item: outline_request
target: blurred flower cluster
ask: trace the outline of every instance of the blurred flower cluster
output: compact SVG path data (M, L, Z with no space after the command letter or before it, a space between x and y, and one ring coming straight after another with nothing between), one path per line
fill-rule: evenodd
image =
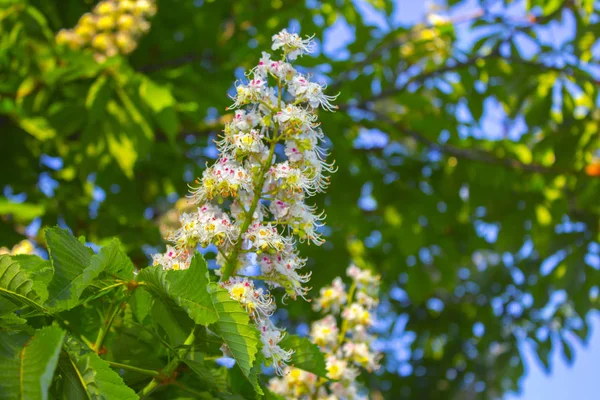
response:
M147 19L156 13L155 0L102 0L95 7L92 12L83 14L74 29L64 29L58 32L56 39L57 43L67 45L73 49L93 49L96 60L101 62L107 58L120 54L129 54L136 48L139 37L150 29L150 23Z
M236 109L234 117L226 126L217 143L221 157L207 169L191 189L195 209L181 214L179 228L166 235L170 245L165 253L154 255L154 264L167 269L187 269L196 247L214 245L218 250L217 263L222 287L247 310L261 333L264 355L280 374L293 353L278 346L285 333L272 324L270 317L275 310L275 302L269 291L258 286L281 287L289 297L305 296L310 273L302 273L305 262L296 249L296 241L306 241L320 245L323 241L319 232L324 216L304 201L309 197L324 190L328 184L327 173L333 172L333 166L325 161L327 154L319 145L323 137L317 118L317 107L330 111L336 108L329 102L336 98L323 93L324 87L300 73L288 62L312 50L313 42L283 30L273 37L273 49L282 52L280 59L272 59L269 53L263 52L258 65L246 74L247 79L236 83L236 91L231 108ZM253 267L260 269L260 276L247 277L242 274Z
M0 255L4 254L13 255L30 255L35 254L35 248L34 243L29 240L24 239L10 249L6 247L0 247Z
M327 375L332 381L323 380L311 373L292 367L287 367L284 376L271 379L269 386L272 391L286 398L305 399L360 399L367 398L361 391L357 379L362 368L370 372L379 368L380 354L372 350L373 335L368 332L373 322L372 312L378 303L378 293L380 277L372 274L370 270L362 270L355 266L350 266L347 270L347 275L351 278L352 282L348 290L340 277L336 278L330 286L322 288L313 308L327 314L324 318L313 323L310 332L310 338L327 356Z

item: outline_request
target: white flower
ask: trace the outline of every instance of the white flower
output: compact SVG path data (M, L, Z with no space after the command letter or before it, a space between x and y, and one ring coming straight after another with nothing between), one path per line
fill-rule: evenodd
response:
M239 276L259 264L262 279L271 289L284 288L286 297L306 297L311 272L301 272L307 263L296 250L296 239L319 244L323 241L318 232L325 215L305 203L306 198L324 190L328 183L325 173L334 171L332 165L325 163L327 153L319 146L324 137L317 120L316 107L333 110L330 102L335 97L323 95L323 87L300 75L288 61L312 50L312 42L284 30L273 37L273 50L281 49L284 55L278 62L268 53L263 53L257 66L246 73L247 79L237 82L232 108L236 108L233 118L226 125L217 142L220 158L207 168L191 190L193 202L201 205L197 212L185 213L180 217L180 227L167 236L173 245L163 254L154 256L154 262L166 269L181 269L189 267L189 260L198 246L216 245L217 249L216 262L219 267L214 273L223 280L220 284L249 314L261 333L264 355L281 376L293 352L279 347L284 332L275 327L269 318L275 310L275 303L269 292L255 286L253 278ZM336 298L321 301L321 307L338 308L347 301L343 292ZM279 386L298 389L302 374L292 372L299 379L281 380ZM318 392L318 398L327 398L326 388L303 385L304 389ZM337 330L334 319L327 341L333 343ZM129 25L133 19L125 17L118 20L117 25ZM112 45L112 36L99 41L98 45ZM325 341L326 330L315 334ZM344 284L336 280L333 287L337 290ZM151 12L148 7L139 10L140 15ZM283 143L283 153L278 150ZM222 210L217 203L227 207Z
M313 323L311 327L310 335L313 342L318 345L322 348L332 348L336 346L338 340L338 336L339 332L336 321L333 315L329 315L324 318L320 320Z
M365 325L369 326L372 322L371 315L369 311L361 305L357 303L352 303L350 306L343 310L342 314L342 318L349 322L350 326L361 325Z
M267 98L269 93L266 85L267 81L259 76L251 80L246 84L240 82L236 84L236 95L233 100L235 101L230 108L237 108L252 103L257 103Z
M198 243L204 246L211 244L221 245L225 243L233 243L239 235L239 228L232 224L228 215L219 208L210 204L204 204L198 208L197 213L183 213L180 219L181 227L168 236L168 240L174 243L180 251L185 250L193 252Z
M369 296L368 294L363 291L359 291L356 296L356 301L357 299L358 303L364 306L368 309L372 309L376 307L378 303L378 299L374 297Z
M200 184L196 187L191 187L193 199L197 202L202 202L213 199L218 196L225 197L231 196L236 198L239 190L251 191L253 182L251 176L241 164L228 155L223 155L216 163L204 171Z
M380 357L377 353L371 351L368 344L363 342L346 342L343 347L343 353L345 358L352 360L355 364L364 368L370 371L376 370L380 367L378 362Z
M237 277L233 277L228 280L220 283L220 286L228 291L231 298L239 302L247 310L250 315L259 320L267 318L275 311L275 305L273 300L269 293L260 288L256 289L253 282L247 278Z
M283 331L274 327L268 319L267 321L261 321L258 326L263 346L262 351L265 358L269 359L278 375L282 375L285 368L290 361L291 357L294 352L293 350L284 350L279 346L279 342L283 339L284 335Z
M297 56L313 52L314 43L311 36L305 39L301 39L298 34L292 33L288 33L286 29L284 29L277 34L273 35L272 39L273 41L272 50L276 50L282 48L285 54L289 60L295 60Z
M351 265L347 270L347 275L351 278L356 282L357 288L364 289L368 292L376 292L379 286L380 280L379 275L375 275L369 270L362 270L355 266L356 265Z
M335 313L339 312L342 305L346 304L347 299L346 288L340 277L336 277L332 283L332 286L320 288L320 296L313 305L313 309L317 311L322 310L327 311L331 311Z
M334 380L342 380L351 381L355 379L358 375L358 371L354 368L348 365L347 361L343 359L339 359L332 355L327 357L326 363L327 373L327 377Z
M171 246L167 245L167 249L165 253L153 255L153 265L156 266L160 265L163 269L170 270L183 270L188 269L191 261L191 258L187 252L181 252Z
M270 224L264 225L260 223L255 223L250 226L244 237L249 242L251 247L262 253L263 252L272 250L275 251L282 251L287 245L292 243L292 239L282 235L277 231L276 227Z
M278 378L274 378L269 381L269 389L273 392L280 395L290 397L296 399L305 398L310 394L316 392L317 388L318 377L311 373L297 368L287 367L284 371L283 377Z
M320 85L320 84L312 82L307 78L300 74L297 74L288 85L288 89L292 95L296 97L296 101L301 100L306 101L314 109L321 107L328 111L334 111L338 108L330 103L336 100L339 94L334 96L330 95L326 95L322 92L326 87Z

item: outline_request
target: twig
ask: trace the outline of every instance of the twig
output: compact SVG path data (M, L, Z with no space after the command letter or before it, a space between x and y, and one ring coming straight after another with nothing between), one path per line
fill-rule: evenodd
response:
M532 163L524 163L515 159L509 158L501 158L479 149L465 149L446 144L440 144L428 138L422 134L406 127L382 113L363 109L361 110L372 114L378 120L390 125L395 129L411 137L422 144L433 150L459 158L471 160L493 165L500 165L511 169L515 169L530 172L549 174L560 174L575 173L575 171L567 171Z

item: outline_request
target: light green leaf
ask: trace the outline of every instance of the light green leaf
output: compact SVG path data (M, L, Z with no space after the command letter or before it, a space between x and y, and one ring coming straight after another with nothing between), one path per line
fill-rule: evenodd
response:
M30 278L25 270L21 267L19 263L8 255L0 255L0 295L16 305L26 305L36 309L43 309L41 305L45 299L35 290L36 286L35 282ZM12 309L4 310L0 308L0 316L6 312L14 310ZM11 306L0 302L3 309Z
M194 360L187 360L183 360L197 376L201 382L205 385L207 389L212 390L219 389L224 390L227 389L223 387L221 388L217 388L217 382L211 372L211 370L206 367L202 361Z
M550 212L547 207L541 204L538 204L535 209L537 220L540 225L545 226L549 225L550 224L552 220L552 216Z
M34 283L33 288L41 297L41 302L45 301L48 297L47 287L52 279L54 272L51 262L49 260L45 260L38 256L32 255L14 255L16 256L11 256L13 260L19 263L30 279L32 279Z
M94 400L104 400L113 399L126 400L139 398L132 389L127 386L119 375L111 369L108 363L103 360L95 353L91 351L73 338L67 338L66 344L67 352L67 356L61 358L59 366L66 384L63 387L63 394L66 399L79 399L86 398Z
M27 222L31 220L44 214L45 208L42 204L20 203L15 203L11 202L6 199L0 199L0 215L5 215L12 214L14 218L19 221L23 221Z
M115 278L126 280L132 280L134 276L134 266L129 257L121 249L120 241L117 239L113 239L109 245L103 247L98 254L97 257L92 257L92 262L101 262L103 272Z
M112 92L111 82L107 75L100 75L90 87L86 99L85 104L89 114L90 123L91 122L98 120L105 112L107 104L110 99Z
M178 271L165 271L159 266L154 266L143 269L138 276L138 281L144 281L150 284L153 290L167 296L187 312L190 317L198 324L206 326L217 321L217 314L211 300L208 290L209 279L207 266L203 256L198 253L193 257L189 269Z
M170 292L171 296L179 306L181 306L196 323L206 326L217 321L217 314L211 300L210 294L208 290L209 281L208 268L206 262L201 254L196 253L192 259L190 266L187 270L179 271L169 271L167 275L167 280L170 284Z
M27 222L32 220L37 217L43 215L45 211L45 207L39 204L23 203L13 203L6 199L2 198L0 201L0 215L6 215L10 214L19 221Z
M218 315L218 320L213 326L214 330L219 334L228 347L241 370L253 385L258 393L262 393L257 381L256 372L252 370L259 346L259 332L251 321L248 314L237 301L231 299L228 292L220 287L215 283L211 283L211 294L213 303Z
M46 238L49 250L50 258L54 267L54 276L48 287L49 297L47 303L49 307L55 310L67 310L77 305L79 298L85 289L100 273L105 266L99 259L101 255L93 255L94 263L88 248L84 245L65 229L57 228L46 229Z
M52 382L65 334L63 330L54 326L49 326L37 331L33 337L22 333L16 333L0 332L0 399L47 399L49 386Z
M23 118L19 120L19 124L21 128L33 136L42 141L56 137L56 132L54 128L49 124L48 120L42 117L32 117L30 118Z
M149 314L152 308L152 296L142 287L138 287L134 292L131 298L130 304L132 309L132 312L138 322L142 323Z
M292 356L292 360L290 364L297 368L307 371L326 378L327 373L326 368L325 356L320 350L318 346L305 337L300 337L296 335L287 334L280 343L280 346L284 349L290 349L294 350L294 354Z
M166 108L171 107L175 104L175 100L171 94L170 90L153 82L151 79L144 79L140 87L140 96L153 111L157 113Z

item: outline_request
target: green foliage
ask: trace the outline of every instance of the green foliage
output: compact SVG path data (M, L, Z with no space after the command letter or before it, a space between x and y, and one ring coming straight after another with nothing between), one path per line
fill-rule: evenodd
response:
M262 394L262 391L258 385L256 373L253 369L259 347L259 333L255 326L250 323L250 319L248 314L237 301L231 299L228 292L212 282L210 290L212 301L218 315L218 319L213 326L215 330L221 337L231 352L243 374L252 384L258 393Z
M63 330L55 326L48 326L35 332L32 337L22 332L0 332L0 399L48 399L48 391L53 379L65 335Z
M184 393L213 397L252 399L263 393L258 377L262 360L259 355L262 345L257 331L247 312L222 289L210 281L210 274L205 260L199 253L194 256L189 269L182 271L166 271L156 267L143 268L135 277L133 263L121 249L119 241L113 240L95 253L63 228L48 228L46 232L50 261L31 255L0 255L0 311L0 398L137 399L139 395L160 398L174 398ZM322 370L324 365L323 355L297 337L290 344L298 347L298 364L310 370ZM215 360L223 344L227 345L236 359L237 366L231 370L217 366Z
M297 368L313 373L318 376L325 378L327 373L325 362L323 355L316 344L312 343L308 338L288 334L281 342L281 347L292 349L295 351L292 357L292 364Z
M168 297L185 310L192 319L198 324L206 326L217 321L217 315L209 294L208 289L209 280L206 262L201 255L196 255L192 260L189 269L182 271L165 271L159 266L145 268L138 276L138 281L148 283L152 289Z
M46 239L48 244L50 257L54 268L53 278L48 285L49 296L47 305L54 310L67 310L76 306L82 293L94 278L98 277L104 266L101 262L92 262L92 259L96 259L100 256L92 255L91 250L70 234L67 230L59 228L54 228L46 230Z
M139 398L132 389L126 386L120 376L110 368L109 364L84 345L73 339L69 338L66 343L65 348L65 357L61 360L60 367L61 371L65 374L64 378L66 382L64 394L67 399L78 399L87 398L94 400L117 398L126 400Z
M29 276L27 270L23 269L19 263L11 257L7 255L0 255L0 292L5 299L10 301L3 304L3 308L0 311L0 315L14 310L13 306L18 306L23 305L38 309L42 308L41 304L45 299L41 297L41 294L36 291L35 283ZM39 290L43 293L43 285Z
M383 396L432 399L469 398L470 377L486 384L485 398L502 398L504 393L518 390L525 366L520 349L533 340L542 363L550 368L550 354L561 349L570 360L573 337L588 341L588 313L598 309L599 272L586 261L600 238L599 178L585 169L598 163L597 65L598 9L593 0L512 2L521 15L491 10L483 0L460 16L461 30L451 24L400 26L391 23L402 12L403 2L368 1L386 28L378 27L351 2L324 0L308 8L305 1L216 1L172 3L160 0L151 30L132 55L97 63L90 54L57 48L53 34L74 24L94 3L71 0L8 0L0 3L0 144L4 156L0 168L4 193L0 198L0 246L10 247L24 237L25 228L37 217L45 228L63 220L75 233L101 245L118 235L122 244L109 244L97 256L57 228L49 236L51 262L32 256L3 256L0 260L0 324L3 333L21 330L24 338L48 323L67 321L74 336L93 341L112 303L125 301L125 309L116 317L105 341L107 359L160 370L186 339L195 322L210 324L202 337L224 342L202 290L183 295L189 282L156 269L142 269L135 281L148 283L130 291L122 281L132 281L133 269L125 254L140 268L148 264L142 246L160 244L159 220L171 206L169 194L185 195L187 179L202 175L212 141L232 113L225 110L237 67L253 67L273 34L294 21L301 21L301 34L314 34L321 43L346 22L355 37L340 51L321 51L302 60L312 72L327 73L331 93L340 91L339 112L320 116L339 170L333 177L326 197L317 198L319 208L327 203L328 244L300 249L314 264L311 284L316 290L338 276L352 259L383 274L383 289L391 290L386 321L402 315L408 320L403 332L414 332L409 365L426 373L401 377L390 371L367 379L369 387L378 388L382 380L392 384ZM292 301L288 306L290 326L313 317L308 304ZM573 24L573 34L551 46L540 31ZM246 337L238 350L247 375L257 351ZM386 135L386 147L368 138L366 147L353 145L368 129ZM126 370L125 383L139 391L150 378ZM540 316L558 290L566 299L549 318ZM158 398L184 397L183 389L167 386L155 391ZM63 166L54 169L39 161L44 154L61 158ZM41 173L59 184L48 196L40 183ZM474 33L473 46L467 49L459 36L465 28ZM95 213L90 211L100 188L106 195ZM357 206L360 198L373 200L371 209ZM542 342L535 333L550 328L549 338ZM473 334L477 322L486 327L483 336ZM443 310L429 308L430 301L442 301ZM512 305L527 305L515 316ZM213 305L218 319L224 305ZM212 360L205 359L208 370L215 371ZM447 4L464 6L465 1L451 0ZM556 265L544 261L556 253ZM490 239L483 226L497 233ZM43 233L35 239L43 246Z

